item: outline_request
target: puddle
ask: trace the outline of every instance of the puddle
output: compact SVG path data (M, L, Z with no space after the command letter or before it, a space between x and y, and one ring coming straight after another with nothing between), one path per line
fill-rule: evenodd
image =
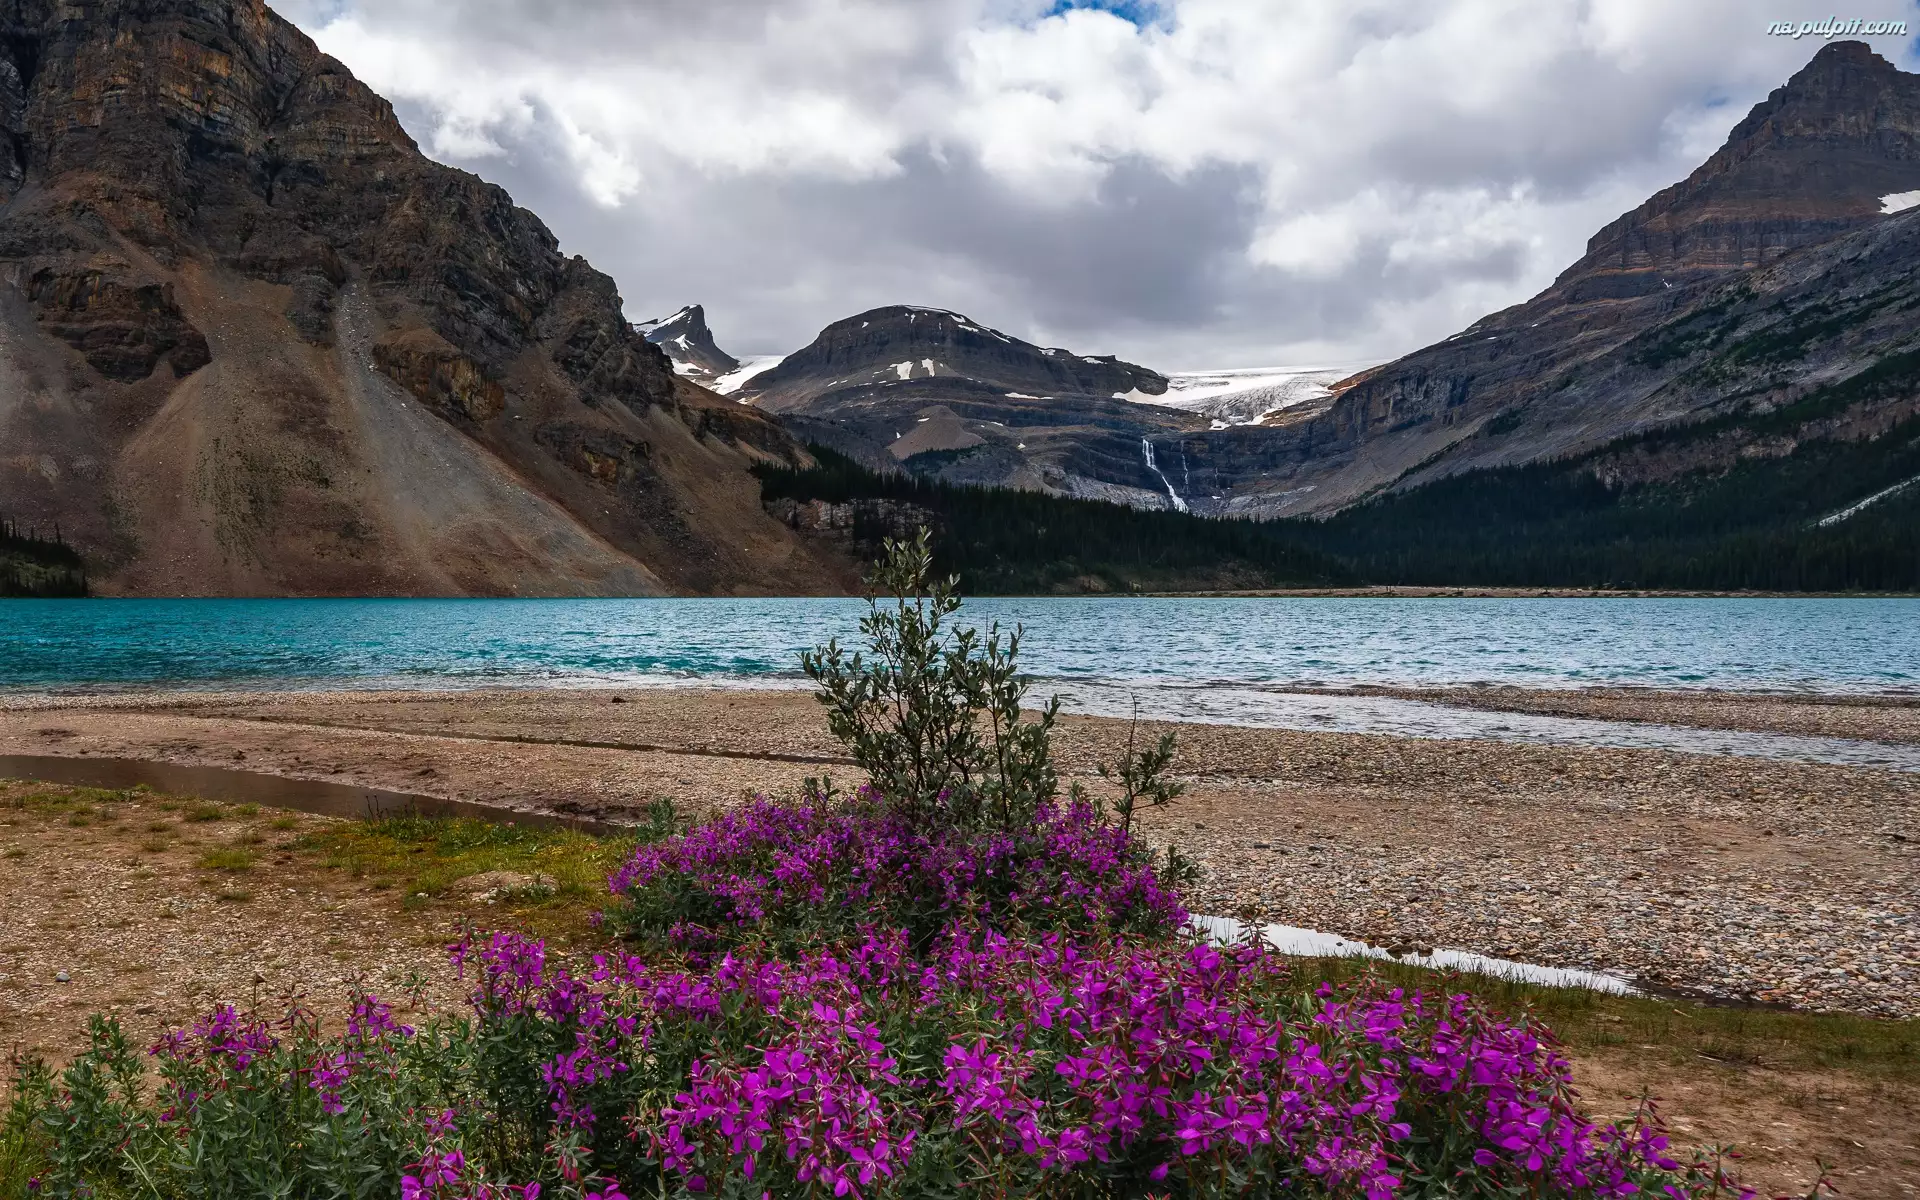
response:
M1723 730L1482 710L1400 698L1330 692L1303 692L1228 683L1195 685L1146 683L1135 686L1060 679L1035 684L1032 694L1044 696L1057 689L1066 711L1123 718L1132 714L1136 700L1140 717L1152 720L1221 724L1320 732L1379 734L1428 739L1477 739L1515 743L1662 750L1701 755L1751 757L1920 772L1920 746L1858 739Z
M157 791L231 803L247 803L357 820L399 815L472 818L544 829L562 828L600 835L621 832L620 825L557 814L525 812L498 806L388 790L225 768L127 759L32 755L0 755L0 777L95 788L128 789L145 785Z
M1603 973L1535 965L1457 950L1437 949L1430 954L1392 954L1384 949L1335 935L1305 928L1280 925L1264 925L1260 930L1267 943L1283 954L1306 957L1358 957L1391 961L1413 966L1485 975L1543 986L1584 989L1618 995L1645 995L1644 991L1627 980ZM1236 919L1194 915L1189 923L1209 938L1222 943L1233 942L1244 936L1247 926Z

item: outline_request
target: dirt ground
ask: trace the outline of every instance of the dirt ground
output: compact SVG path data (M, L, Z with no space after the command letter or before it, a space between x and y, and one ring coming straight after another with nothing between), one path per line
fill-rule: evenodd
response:
M1654 753L1183 725L1178 766L1191 790L1179 805L1143 818L1152 838L1176 842L1207 868L1195 908L1256 911L1271 919L1407 946L1443 945L1531 961L1603 970L1688 991L1746 997L1809 1009L1912 1017L1920 1006L1920 946L1915 946L1920 779L1896 772ZM434 796L617 819L662 796L698 813L754 790L784 791L823 771L854 779L805 693L708 691L235 694L0 701L0 753L139 758L351 782ZM0 827L0 884L0 1038L60 1049L95 1008L158 1024L194 1013L209 999L301 983L319 996L362 973L386 989L419 969L433 995L453 996L436 950L464 914L498 915L479 901L452 896L421 904L342 878L286 849L295 831L270 828L271 815L198 826L163 813L129 812L109 826ZM1909 1197L1920 1174L1920 1095L1905 1083L1864 1075L1668 1059L1626 1045L1582 1055L1577 1070L1596 1106L1623 1112L1644 1088L1658 1094L1683 1135L1748 1146L1748 1177L1768 1190L1806 1189L1815 1156L1835 1164L1843 1196ZM1067 717L1057 740L1067 774L1098 786L1091 769L1125 745L1125 722ZM251 832L277 857L244 884L249 900L221 899L233 883L194 866L210 845Z
M47 789L0 781L0 1048L59 1059L84 1044L86 1017L96 1012L117 1016L138 1041L149 1042L163 1029L191 1021L216 1002L268 1003L290 987L301 990L316 1010L336 1006L355 981L396 997L417 972L431 995L444 1004L459 993L442 950L465 914L485 910L484 899L417 906L369 881L326 869L316 858L294 851L299 835L327 824L329 819L264 809L255 815L200 819L214 807L180 803L163 796L135 797L75 813L44 815L5 808L7 800ZM224 848L257 857L258 865L244 873L202 868L203 857Z
M1444 946L1551 965L1604 971L1678 990L1828 1011L1920 1016L1920 775L1875 769L1627 750L1182 725L1176 767L1191 789L1180 805L1142 817L1148 835L1194 856L1207 874L1192 898L1203 912L1241 913L1408 948ZM0 753L150 759L333 780L516 808L621 820L658 798L699 814L754 790L794 790L809 774L856 778L808 694L793 691L647 690L623 692L239 693L0 702ZM1094 767L1119 755L1130 731L1123 720L1066 717L1055 741L1066 774L1098 791Z

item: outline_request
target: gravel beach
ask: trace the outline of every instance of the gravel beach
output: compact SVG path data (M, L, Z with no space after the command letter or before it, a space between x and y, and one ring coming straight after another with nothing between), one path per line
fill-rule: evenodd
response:
M1767 694L1615 688L1569 689L1527 689L1508 687L1454 687L1425 689L1363 688L1360 692L1486 710L1716 729L1858 739L1920 745L1920 694L1815 695L1794 693Z
M1604 971L1680 992L1812 1009L1892 1016L1920 1016L1920 777L1893 771L1658 752L1183 725L1177 768L1191 789L1180 805L1141 818L1152 839L1177 844L1206 870L1194 907L1335 932L1391 947L1449 947L1550 965ZM0 699L0 753L150 759L333 780L516 808L619 820L658 797L704 812L750 791L795 789L808 774L854 775L804 691L691 690L252 693ZM1898 700L1815 706L1802 699L1744 697L1737 703L1697 699L1734 728L1782 729L1828 707L1847 716L1850 731L1907 729L1917 710ZM1127 721L1066 716L1057 738L1065 773L1099 791L1094 768L1124 747ZM1588 716L1621 711L1632 695L1595 695Z

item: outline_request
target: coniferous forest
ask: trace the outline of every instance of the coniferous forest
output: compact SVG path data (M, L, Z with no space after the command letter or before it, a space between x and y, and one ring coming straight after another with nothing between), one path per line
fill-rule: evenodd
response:
M1718 432L1710 424L1646 434L1578 458L1462 475L1375 499L1323 521L1287 522L1305 542L1337 558L1371 583L1465 586L1527 586L1804 592L1920 592L1920 419L1911 419L1870 440L1805 439L1783 457L1749 457L1724 470L1692 472L1670 481L1608 486L1598 465L1631 451L1672 454L1705 442Z
M942 573L960 576L963 591L980 594L1153 590L1201 590L1295 586L1347 586L1359 581L1350 570L1278 523L1213 520L1176 512L1144 511L1098 501L1069 499L1033 492L954 485L903 472L878 473L837 452L815 444L816 469L798 471L768 466L757 467L765 503L785 499L839 503L882 499L923 509L934 532L935 566ZM876 557L882 538L899 530L886 515L858 507L852 534L858 551Z
M62 540L57 531L46 535L0 519L0 597L78 597L90 594L84 564L78 552Z
M881 473L816 445L817 469L759 468L765 500L904 501L930 513L939 565L973 593L1004 593L1396 585L1816 592L1920 592L1920 481L1920 434L1918 420L1867 442L1807 441L1785 457L1749 460L1724 472L1644 485L1609 486L1591 469L1594 456L1467 474L1381 497L1323 520L1221 520L1015 491L960 487L901 472ZM855 516L854 541L869 556L891 528L885 520ZM1709 435L1711 429L1644 435L1636 443ZM1877 493L1882 497L1840 520L1820 523Z

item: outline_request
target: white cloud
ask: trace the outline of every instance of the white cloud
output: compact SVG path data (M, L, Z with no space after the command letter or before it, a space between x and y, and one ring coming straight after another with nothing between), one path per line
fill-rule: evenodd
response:
M652 0L644 6L613 0L296 0L290 14L374 88L395 99L430 153L499 180L619 282L637 316L703 300L722 343L737 352L788 350L825 323L877 302L937 303L1018 332L1152 361L1256 362L1306 346L1334 358L1394 353L1440 337L1545 285L1603 223L1695 166L1743 113L1818 48L1769 36L1745 0L1166 0L1145 26L1085 7L1047 18L1045 0Z

